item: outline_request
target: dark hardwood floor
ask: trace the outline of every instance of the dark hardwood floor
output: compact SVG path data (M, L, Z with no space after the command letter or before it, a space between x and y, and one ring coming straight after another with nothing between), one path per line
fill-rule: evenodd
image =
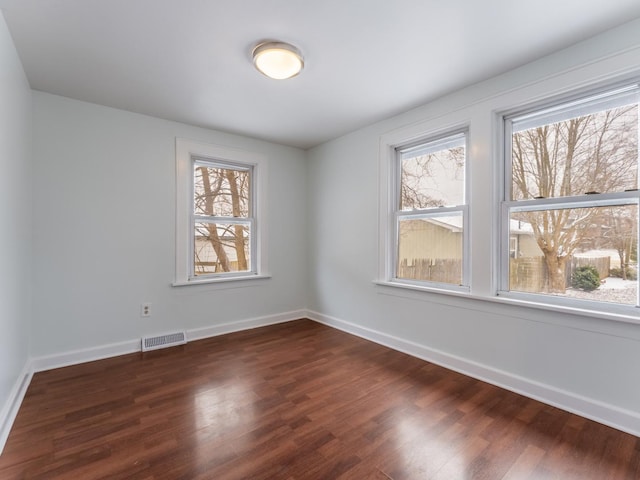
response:
M303 320L217 337L155 352L133 354L35 374L0 460L0 478L64 479L325 479L457 479L640 479L640 439L546 405L307 320Z

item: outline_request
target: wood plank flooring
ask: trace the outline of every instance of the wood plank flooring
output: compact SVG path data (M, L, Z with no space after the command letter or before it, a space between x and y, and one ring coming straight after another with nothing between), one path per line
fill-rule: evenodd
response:
M138 353L35 374L0 460L0 479L253 479L312 480L491 479L640 479L640 439L635 437L308 320L304 320L217 337L147 354Z

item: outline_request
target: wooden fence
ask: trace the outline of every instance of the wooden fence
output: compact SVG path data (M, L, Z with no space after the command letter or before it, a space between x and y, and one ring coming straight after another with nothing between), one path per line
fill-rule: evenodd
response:
M547 291L547 267L543 257L521 257L510 261L510 281L509 285L510 290L526 292L543 292ZM572 275L577 268L587 265L591 265L595 267L598 272L601 279L608 277L610 268L610 256L602 257L573 257L567 261L565 268L565 286L570 288Z
M419 280L453 284L462 284L462 261L458 259L412 259L410 264L408 259L403 259L398 268L397 276L402 279ZM547 279L547 267L543 257L523 257L511 260L509 266L509 289L524 292L544 292L548 290ZM608 277L610 268L610 256L602 257L573 257L567 261L565 270L566 280L566 287L570 287L573 273L577 268L586 265L593 265L599 273L601 279Z
M462 283L462 261L459 259L413 259L409 265L408 259L404 259L398 267L397 278L428 281L453 284L458 285Z
M523 292L541 292L545 290L547 277L547 267L543 257L521 257L514 259L510 259L509 268L509 290L513 290Z

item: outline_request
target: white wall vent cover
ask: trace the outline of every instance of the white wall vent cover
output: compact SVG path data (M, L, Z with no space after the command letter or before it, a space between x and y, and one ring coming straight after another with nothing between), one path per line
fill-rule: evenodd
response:
M144 352L183 344L187 343L186 337L186 333L184 331L149 337L142 337L142 351Z

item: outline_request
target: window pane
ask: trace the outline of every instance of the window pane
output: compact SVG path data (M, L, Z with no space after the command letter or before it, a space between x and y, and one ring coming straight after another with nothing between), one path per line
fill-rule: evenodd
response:
M400 210L406 210L423 209L444 206L456 206L464 204L465 138L458 134L453 142L432 142L443 147L430 149L429 144L425 144L423 148L414 148L401 153Z
M398 260L396 276L401 279L417 280L462 285L463 231L463 219L462 214L448 216L441 216L425 218L414 218L400 219L398 227Z
M196 223L195 228L194 259L194 272L195 276L217 273L250 271L251 267L250 250L250 228L250 224L206 223Z
M537 126L517 131L518 118L513 120L514 130L512 137L512 200L523 200L537 198L553 198L594 193L620 192L638 188L638 102L549 123L542 122ZM526 121L527 127L532 122Z
M249 215L249 208L250 176L249 171L224 168L217 168L196 164L194 172L194 210L197 215L238 217L246 219Z
M638 305L637 270L638 205L624 206L579 208L522 212L512 212L510 216L510 244L516 251L510 252L509 271L509 289L513 291L540 293L566 297L631 305Z

